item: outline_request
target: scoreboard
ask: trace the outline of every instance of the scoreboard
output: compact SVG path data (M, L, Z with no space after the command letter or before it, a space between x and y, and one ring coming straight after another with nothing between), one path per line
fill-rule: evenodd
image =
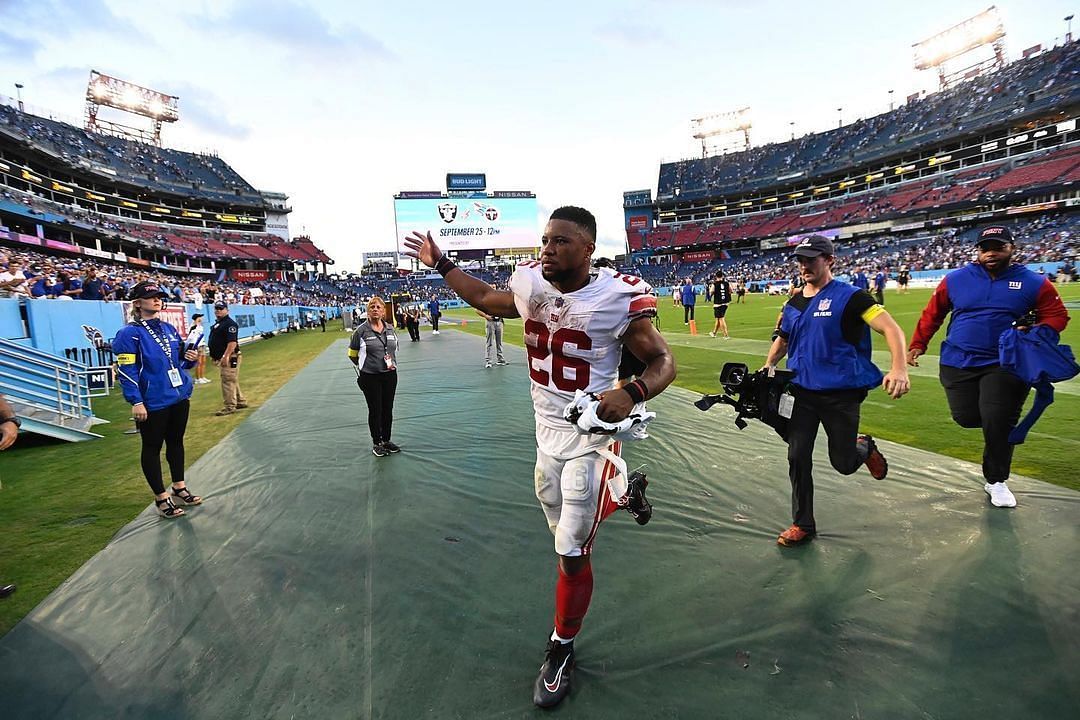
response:
M436 243L443 251L489 250L511 248L534 248L539 246L542 232L537 215L536 195L527 191L503 191L505 192L448 194L432 192L401 192L393 198L399 251L404 251L403 239L415 231L430 232Z

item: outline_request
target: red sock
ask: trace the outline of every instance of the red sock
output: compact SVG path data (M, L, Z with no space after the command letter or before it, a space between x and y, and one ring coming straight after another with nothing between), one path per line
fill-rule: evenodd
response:
M558 579L556 589L555 631L560 638L568 640L576 636L590 604L593 587L593 576L590 563L582 570L574 575L565 574L560 564L558 571Z

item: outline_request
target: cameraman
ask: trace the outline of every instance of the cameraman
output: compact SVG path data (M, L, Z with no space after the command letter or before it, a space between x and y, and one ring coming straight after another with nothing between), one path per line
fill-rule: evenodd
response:
M804 285L784 306L779 331L766 360L765 368L773 372L778 362L788 354L787 368L795 373L792 382L793 405L787 431L789 475L792 486L792 525L778 537L778 544L791 547L812 539L816 533L813 505L812 455L819 425L823 425L828 436L830 461L837 471L848 476L864 464L877 480L885 477L889 466L869 435L858 435L861 403L878 383L894 400L907 393L910 387L906 366L904 333L887 312L867 292L833 277L834 249L831 240L814 234L800 242L794 251ZM885 378L872 361L870 328L885 336L892 358L892 368Z

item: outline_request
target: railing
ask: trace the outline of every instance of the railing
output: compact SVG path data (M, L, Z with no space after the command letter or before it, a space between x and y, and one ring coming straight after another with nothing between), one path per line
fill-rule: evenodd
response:
M87 366L4 339L0 339L0 394L33 408L57 414L57 424L65 425L73 421L92 417L91 398L109 395L108 374L111 368Z

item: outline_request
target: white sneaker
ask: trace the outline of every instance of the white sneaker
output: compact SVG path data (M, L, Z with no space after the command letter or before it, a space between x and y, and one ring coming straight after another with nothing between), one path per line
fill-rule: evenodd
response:
M997 483L984 483L984 489L990 497L991 504L997 507L1002 507L1009 508L1016 507L1016 500L1013 494L1007 486L1005 481Z
M486 362L485 364L485 368L488 369L492 368L492 363L490 362Z
M433 331L432 331L434 335L436 335L440 334L440 331L436 330L435 330Z
M715 338L716 336L715 332L709 332L709 336Z

